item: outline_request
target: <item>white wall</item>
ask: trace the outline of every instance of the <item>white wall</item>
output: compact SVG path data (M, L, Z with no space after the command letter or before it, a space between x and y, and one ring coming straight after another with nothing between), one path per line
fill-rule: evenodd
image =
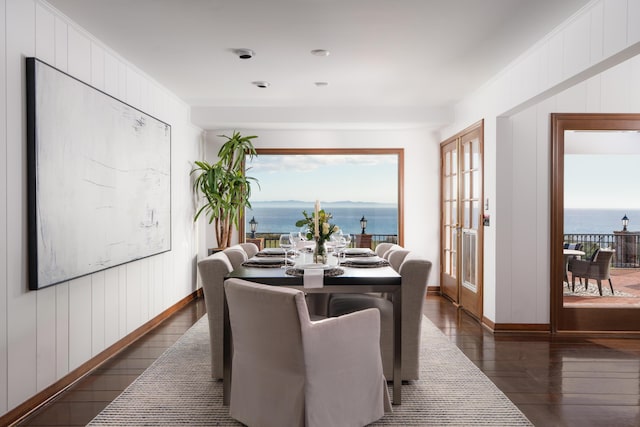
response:
M597 0L590 3L484 86L456 106L455 122L443 132L443 138L456 132L481 118L485 118L485 196L490 199L491 227L485 229L484 315L497 323L527 323L548 324L550 320L549 257L550 112L638 112L640 91L637 55L640 51L640 0Z
M0 124L0 198L3 202L0 212L0 416L62 377L196 289L194 262L197 250L197 232L192 220L193 206L189 175L192 159L199 158L201 147L201 131L190 124L188 107L166 90L45 3L37 0L0 0L0 94ZM34 56L172 125L172 251L37 291L28 291L25 95L25 59Z
M404 148L404 243L406 247L423 255L433 262L433 267L429 281L430 286L438 283L439 277L439 149L438 140L432 132L424 129L398 130L250 130L237 129L244 135L257 135L258 139L253 139L255 148ZM217 152L224 140L216 136L222 134L231 135L233 130L207 131L206 143L208 160L215 161ZM208 227L206 238L209 247L215 247L215 239L212 229ZM370 177L372 181L364 185L375 185L375 177Z

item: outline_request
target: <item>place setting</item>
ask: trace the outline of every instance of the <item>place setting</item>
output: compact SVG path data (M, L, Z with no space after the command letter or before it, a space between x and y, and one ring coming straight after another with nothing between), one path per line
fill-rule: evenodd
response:
M284 257L285 251L285 249L281 248L265 248L257 253L256 253L255 257L263 258L270 257Z
M372 268L389 266L390 265L388 261L375 255L372 256L362 257L346 258L340 261L340 265L345 267L364 268Z
M366 268L371 268L388 266L390 265L388 261L378 256L374 251L369 248L349 248L347 247L335 252L334 255L338 257L338 264L345 267Z
M280 248L265 248L257 253L251 258L246 261L242 264L245 267L274 268L287 268L295 263L294 259L296 254L291 234L282 234L279 239Z
M347 247L340 251L340 253L347 257L351 258L356 257L375 257L376 253L369 248L351 248Z
M264 257L260 257L256 255L243 263L242 266L247 267L270 268L276 268L283 267L288 264L293 264L293 260L284 258L283 256L278 257L274 256Z
M305 276L305 279L307 275L315 276L322 276L333 277L338 276L344 274L344 270L336 265L323 264L313 263L308 264L304 264L296 265L290 267L286 269L286 274L294 276Z

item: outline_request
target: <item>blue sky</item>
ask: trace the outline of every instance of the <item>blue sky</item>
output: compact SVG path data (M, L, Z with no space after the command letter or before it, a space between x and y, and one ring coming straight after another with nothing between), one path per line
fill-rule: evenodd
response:
M397 203L398 177L397 155L267 155L262 154L246 165L252 169L247 170L247 175L258 179L260 186L252 186L252 201L296 200L309 201L319 200L331 202L348 200L358 202Z
M621 155L589 154L573 154L565 155L564 208L634 209L640 209L640 155L630 154Z

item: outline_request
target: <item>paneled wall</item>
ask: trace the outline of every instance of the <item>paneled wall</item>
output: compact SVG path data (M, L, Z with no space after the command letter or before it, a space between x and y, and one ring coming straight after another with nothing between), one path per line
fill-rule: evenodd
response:
M0 0L0 93L0 124L0 198L2 202L0 210L0 415L5 413L51 384L195 290L196 285L194 262L197 250L197 232L192 220L194 208L189 175L192 160L201 157L201 130L189 124L189 107L154 81L48 5L38 0ZM25 59L34 56L172 125L172 251L37 291L28 291L25 107Z
M456 106L454 123L443 132L443 138L481 119L485 118L485 195L489 200L492 225L485 230L484 315L497 323L527 323L548 324L550 319L549 260L549 175L550 159L549 112L639 112L638 57L640 50L640 0L594 0L529 50L484 86Z
M510 202L514 220L511 235L506 245L514 250L510 266L513 287L516 292L511 299L512 312L507 313L514 322L539 323L548 322L550 310L549 301L550 290L549 279L550 272L549 243L550 223L549 219L550 187L550 114L555 112L622 113L640 113L640 59L639 55L570 88L511 117L507 122L498 142L498 151L509 145L513 164L519 166L511 171L509 176L514 182ZM520 256L516 248L531 247L527 256Z

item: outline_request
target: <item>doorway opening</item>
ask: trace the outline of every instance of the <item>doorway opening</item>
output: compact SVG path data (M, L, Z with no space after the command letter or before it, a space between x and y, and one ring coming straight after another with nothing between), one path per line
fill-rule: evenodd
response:
M633 228L632 217L640 223L640 201L635 190L640 174L640 114L551 114L552 140L551 243L551 325L553 333L572 332L605 332L640 333L640 227Z

